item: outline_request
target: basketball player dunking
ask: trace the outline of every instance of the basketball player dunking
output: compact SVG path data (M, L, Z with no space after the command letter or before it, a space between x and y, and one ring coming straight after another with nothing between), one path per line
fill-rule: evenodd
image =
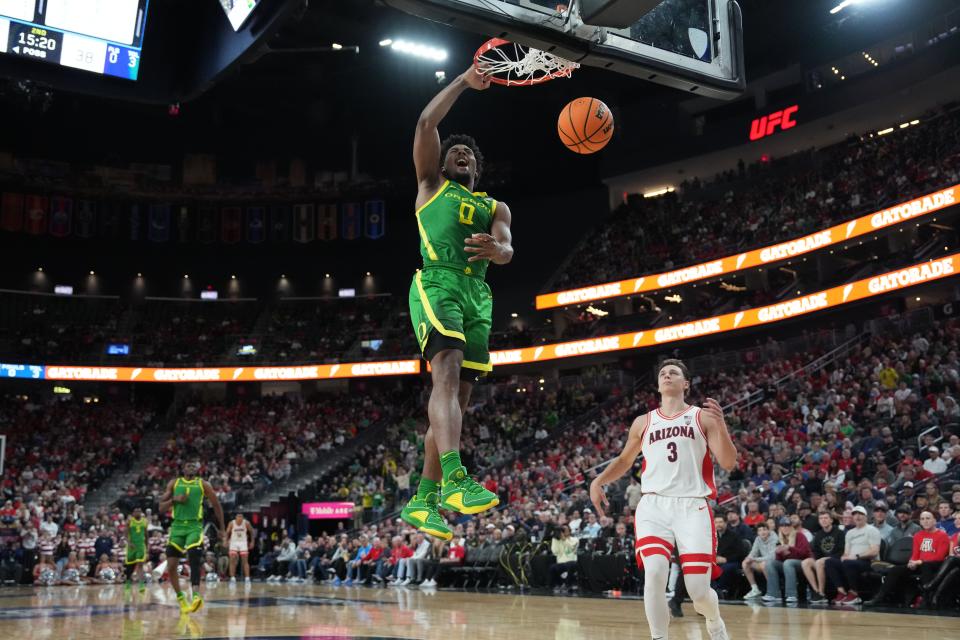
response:
M482 156L473 138L454 134L441 143L437 127L466 89L485 90L491 81L472 66L431 99L421 114L415 132L413 155L418 183L416 213L423 266L414 276L409 295L410 318L424 358L431 364L433 386L428 404L429 428L426 435L423 475L417 492L400 514L404 521L422 531L448 541L453 534L438 512L438 507L466 514L477 514L498 505L498 496L471 479L461 461L459 448L463 417L475 382L491 369L488 343L492 320L492 293L484 278L489 263L504 265L512 260L511 213L506 205L474 190L482 172Z
M707 398L702 409L687 404L684 398L690 387L689 371L680 360L669 359L662 362L658 377L661 407L634 420L624 450L590 485L591 500L601 515L607 502L603 487L629 472L640 452L644 455L641 473L642 495L636 511L636 556L638 564L644 571L644 606L653 640L667 640L670 617L665 593L673 549L677 548L687 590L696 611L705 617L710 640L730 640L719 611L717 595L709 584L719 571L716 561L716 534L713 515L707 499L717 497L711 453L723 468L729 470L736 464L737 452L728 432L720 406L715 400Z
M250 582L250 569L248 556L253 547L254 539L252 526L241 513L237 513L234 520L227 525L226 537L229 542L229 575L231 584L236 583L236 569L238 556L242 562L242 568L246 584Z

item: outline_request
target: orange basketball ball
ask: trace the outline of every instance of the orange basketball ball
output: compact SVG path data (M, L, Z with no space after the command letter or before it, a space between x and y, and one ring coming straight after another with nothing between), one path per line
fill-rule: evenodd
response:
M611 139L614 129L614 123L612 114L605 103L595 98L587 97L580 97L567 104L560 113L557 124L560 139L567 148L577 153L584 154L594 153L602 149Z

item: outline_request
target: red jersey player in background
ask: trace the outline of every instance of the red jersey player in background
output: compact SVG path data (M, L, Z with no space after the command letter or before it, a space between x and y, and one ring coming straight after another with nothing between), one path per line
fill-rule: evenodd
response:
M717 497L711 452L723 469L731 470L736 463L737 453L724 420L721 407L715 400L707 398L702 409L686 404L685 397L690 389L690 373L680 360L668 359L661 363L658 375L658 390L661 395L661 407L635 419L621 454L591 483L590 498L602 517L607 501L603 488L629 471L640 454L644 455L641 474L642 495L636 511L636 558L644 573L644 606L653 640L667 640L670 616L666 596L671 556L677 548L687 590L696 611L706 618L707 631L711 640L730 640L720 615L717 594L710 586L711 578L720 571L716 564L716 535L713 515L708 500Z

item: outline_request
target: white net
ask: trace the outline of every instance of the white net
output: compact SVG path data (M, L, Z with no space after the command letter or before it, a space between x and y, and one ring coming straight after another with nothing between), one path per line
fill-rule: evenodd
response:
M579 64L546 52L511 42L501 41L493 46L486 47L476 56L476 64L479 69L501 84L509 86L527 86L560 77L570 77L572 71L579 68Z

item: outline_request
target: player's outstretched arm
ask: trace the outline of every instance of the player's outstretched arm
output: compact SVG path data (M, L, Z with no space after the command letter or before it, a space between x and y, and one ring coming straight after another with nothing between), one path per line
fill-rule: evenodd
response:
M723 416L722 409L717 401L707 397L701 411L701 423L705 430L707 435L708 446L722 468L728 471L732 470L736 464L737 458L737 450L733 443Z
M642 450L642 433L646 423L646 414L636 418L632 425L624 449L614 461L596 478L591 482L590 493L591 500L599 515L604 517L605 513L603 506L609 505L604 490L605 486L621 477L630 470Z
M440 180L441 163L440 154L441 144L437 127L459 97L468 88L483 90L489 88L490 80L481 72L472 66L454 80L434 97L423 110L417 124L414 141L414 160L418 183L429 188L437 185Z
M504 265L511 261L514 253L512 245L512 233L510 227L512 220L512 214L508 206L502 202L497 202L491 230L491 234L477 233L465 238L465 244L464 251L472 255L468 259L468 263L486 259L495 264Z

